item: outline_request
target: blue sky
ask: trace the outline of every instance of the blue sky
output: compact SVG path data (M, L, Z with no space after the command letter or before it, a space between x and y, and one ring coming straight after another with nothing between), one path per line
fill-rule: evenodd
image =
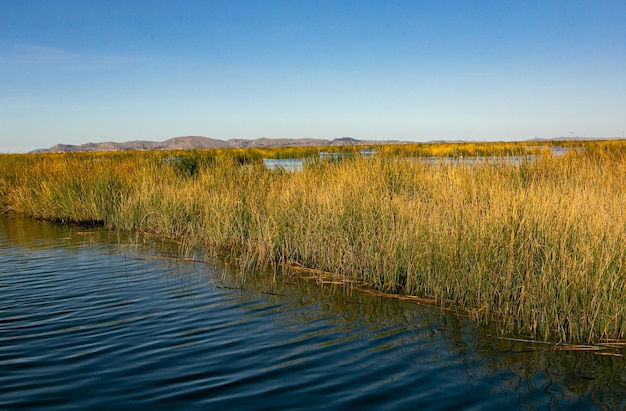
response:
M361 139L426 141L435 139L514 140L574 135L584 137L618 137L626 131L626 4L625 0L373 1L318 0L262 1L221 0L209 1L100 1L0 0L0 152L23 152L60 143L75 144L106 141L161 140L183 135L200 135L215 138L303 137L334 138L349 136Z

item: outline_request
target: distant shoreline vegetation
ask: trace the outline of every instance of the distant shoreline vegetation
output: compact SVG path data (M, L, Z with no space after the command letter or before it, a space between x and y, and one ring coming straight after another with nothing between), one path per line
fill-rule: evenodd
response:
M374 290L430 300L443 307L461 310L481 321L494 321L503 334L570 343L624 342L626 334L626 140L586 141L577 140L552 142L415 144L369 146L376 155L361 155L362 146L307 147L0 155L0 207L3 212L21 213L38 219L103 225L108 228L177 238L187 244L201 246L239 261L244 269L273 267L287 273L290 266L321 273ZM318 158L304 164L300 171L269 170L262 159L290 159ZM319 159L321 153L351 153ZM519 161L486 161L515 156ZM450 161L470 157L483 161Z

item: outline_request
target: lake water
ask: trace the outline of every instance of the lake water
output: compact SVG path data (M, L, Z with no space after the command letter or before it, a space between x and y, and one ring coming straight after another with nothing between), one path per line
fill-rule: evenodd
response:
M263 159L264 166L268 169L271 170L298 171L301 171L303 168L305 160L302 158L295 158L291 159Z
M518 165L525 163L537 161L541 156L536 154L532 155L493 156L461 157L415 157L405 158L402 160L415 161L433 165L464 165L473 166L487 163L492 164L503 164ZM290 172L302 171L305 163L314 163L316 159L293 158L291 159L266 159L263 159L264 166L270 170L282 170ZM572 150L584 151L585 147L538 146L537 149L549 150L553 156L560 157ZM351 157L352 153L333 153L321 152L319 156L319 161L327 160L336 161ZM376 152L371 149L362 149L361 154L368 158L376 155Z
M554 351L550 345L515 342L492 337L493 330L449 313L408 302L375 297L333 286L277 277L267 273L246 273L244 281L223 264L176 260L177 246L163 241L147 242L118 237L102 230L58 225L0 214L0 409L231 409L264 410L299 409L323 410L372 409L381 410L622 409L626 408L626 361L623 357L574 351Z

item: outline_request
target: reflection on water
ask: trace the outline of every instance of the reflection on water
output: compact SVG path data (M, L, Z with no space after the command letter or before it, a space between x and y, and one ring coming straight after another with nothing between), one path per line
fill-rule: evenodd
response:
M626 364L623 357L602 356L591 353L552 351L550 347L492 338L492 331L463 318L433 308L351 292L339 286L323 286L265 273L247 273L244 280L217 262L200 263L173 259L177 245L165 242L145 242L140 238L122 238L102 230L54 225L11 216L0 220L0 409L25 408L65 409L69 408L258 409L547 409L576 408L623 409L626 405Z

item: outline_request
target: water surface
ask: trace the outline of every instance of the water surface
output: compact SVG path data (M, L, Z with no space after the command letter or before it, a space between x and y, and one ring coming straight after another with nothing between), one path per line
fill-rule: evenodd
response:
M245 280L222 263L178 261L176 244L118 237L99 229L63 226L11 216L0 216L0 409L238 409L261 410L292 409L472 410L531 409L624 409L626 405L626 363L623 357L568 351L553 351L551 347L492 338L493 330L435 308L361 294L338 287L275 277L270 273L245 273Z

